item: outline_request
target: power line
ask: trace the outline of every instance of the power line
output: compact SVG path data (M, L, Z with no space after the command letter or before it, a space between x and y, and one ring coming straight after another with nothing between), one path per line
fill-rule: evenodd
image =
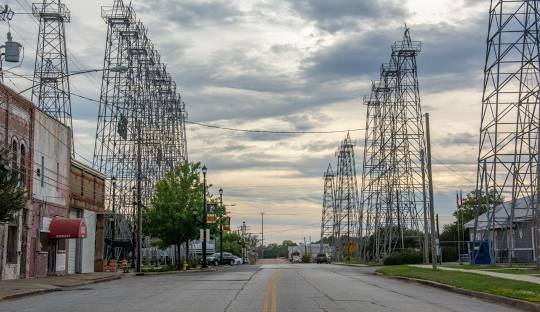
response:
M207 124L198 122L188 121L187 120L184 122L191 124L209 128L231 131L239 132L258 133L281 134L322 134L341 133L361 131L365 130L364 128L360 128L343 130L316 131L300 131L278 130L270 130L248 129L243 129L230 127Z

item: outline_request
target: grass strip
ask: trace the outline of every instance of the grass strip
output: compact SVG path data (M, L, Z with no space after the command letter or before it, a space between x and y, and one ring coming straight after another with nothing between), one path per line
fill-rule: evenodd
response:
M497 295L511 298L524 300L536 303L540 303L540 284L536 284L532 283L499 278L466 272L439 270L435 271L425 268L421 268L404 265L394 266L382 267L376 271L389 276L399 276L433 281L465 289Z

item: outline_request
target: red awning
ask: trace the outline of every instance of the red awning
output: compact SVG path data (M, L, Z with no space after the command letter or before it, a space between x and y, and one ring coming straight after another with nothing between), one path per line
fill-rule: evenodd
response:
M79 218L54 217L51 222L49 228L49 238L87 238L87 227L83 219Z

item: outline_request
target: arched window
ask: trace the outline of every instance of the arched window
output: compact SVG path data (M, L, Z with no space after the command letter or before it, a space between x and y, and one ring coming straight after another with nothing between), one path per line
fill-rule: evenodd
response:
M18 144L16 140L14 139L12 142L12 149L10 157L11 157L12 168L15 169L17 168L18 158Z
M25 145L23 144L21 144L20 149L20 185L21 187L25 187L26 185L26 169L27 171L26 164L26 154Z

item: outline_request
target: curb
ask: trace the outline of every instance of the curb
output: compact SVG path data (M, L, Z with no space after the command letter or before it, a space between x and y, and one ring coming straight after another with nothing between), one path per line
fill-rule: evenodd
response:
M352 264L346 263L332 262L331 264L339 265L343 266L358 267L366 268L367 267L374 267L366 264Z
M408 282L416 283L433 287L468 296L483 299L498 304L502 304L527 311L540 312L540 304L530 302L522 300L485 293L461 288L437 282L426 280L421 279L404 277L400 276L389 276L375 271L374 275L381 276L386 278L395 279Z
M68 289L82 286L87 285L105 282L122 279L131 276L125 276L119 275L121 276L115 276L99 278L100 279L86 281L76 285L68 286L54 286L54 284L51 288L43 289L37 289L26 292L8 295L0 297L0 302L12 299L15 299L30 296L42 294L59 291L63 291L64 289Z

